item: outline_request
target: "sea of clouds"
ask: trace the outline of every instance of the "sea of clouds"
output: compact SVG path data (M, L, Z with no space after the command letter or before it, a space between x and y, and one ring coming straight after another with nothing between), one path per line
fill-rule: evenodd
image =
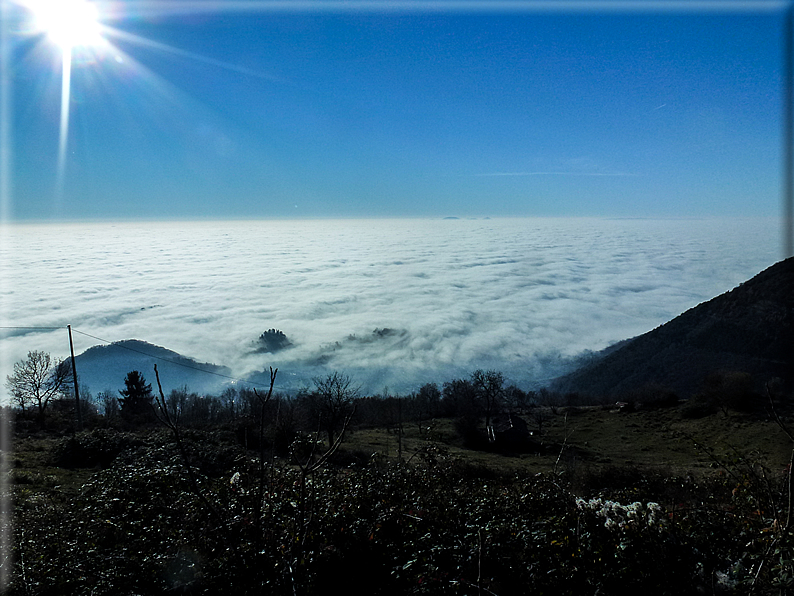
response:
M333 369L349 373L364 392L407 391L426 382L442 382L480 368L499 370L519 386L532 387L568 370L589 353L653 329L699 303L735 287L781 258L780 227L775 219L673 219L526 218L520 219L415 219L162 222L6 225L0 238L0 327L61 327L57 329L0 329L0 380L31 350L44 350L64 359L70 353L65 325L73 326L76 354L100 342L81 333L112 341L135 338L168 348L200 361L226 365L239 377L277 366L284 389L308 384L313 376ZM256 338L270 327L283 330L294 346L277 354L256 353Z

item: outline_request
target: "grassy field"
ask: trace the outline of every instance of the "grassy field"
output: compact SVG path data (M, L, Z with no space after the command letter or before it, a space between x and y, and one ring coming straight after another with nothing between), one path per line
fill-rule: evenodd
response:
M542 433L538 436L535 415L525 416L540 448L526 453L499 452L465 448L456 433L453 419L406 423L402 429L402 461L414 462L430 446L443 449L450 457L466 463L504 473L529 474L548 472L584 473L622 467L674 476L695 475L699 477L719 472L722 463L731 464L761 462L773 471L783 471L789 463L793 445L777 424L765 416L722 412L696 419L686 418L683 406L648 411L622 412L613 407L595 406L576 408L544 408L539 411L543 418ZM64 438L41 433L14 440L12 454L4 454L11 465L11 478L20 490L42 489L46 491L73 494L96 472L96 467L61 467L54 465L52 453ZM383 461L397 461L400 449L397 430L393 428L359 428L348 431L343 446L344 450L365 457L375 457Z
M420 425L415 423L403 425L403 459L407 460L431 441L446 447L451 455L476 464L506 471L533 473L564 469L616 467L626 466L676 475L707 473L719 467L717 461L733 462L739 457L762 461L773 470L783 470L789 463L792 447L790 440L775 422L764 416L722 412L697 419L686 418L683 406L648 411L622 412L613 407L543 408L543 432L538 438L542 448L537 453L501 454L464 448L456 436L453 420L441 419ZM377 453L386 458L398 458L398 436L396 430L376 428L356 430L348 435L345 445L349 448ZM527 416L531 429L533 425L532 416Z

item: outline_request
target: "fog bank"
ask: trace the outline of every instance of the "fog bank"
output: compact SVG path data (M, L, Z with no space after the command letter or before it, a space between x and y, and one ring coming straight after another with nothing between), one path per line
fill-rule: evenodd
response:
M2 327L66 327L112 341L134 338L160 345L201 361L225 365L241 377L277 365L284 386L297 386L328 369L348 372L368 391L380 391L385 385L399 392L428 381L442 382L477 368L496 368L521 385L530 387L567 370L574 358L652 329L693 306L736 286L779 259L779 229L774 219L693 219L681 220L527 219L461 220L321 220L303 221L108 223L6 226L0 255ZM63 359L69 351L66 329L4 329L0 359L2 380L29 350L45 350ZM256 338L270 327L284 331L292 346L275 353L257 351ZM76 353L101 342L76 333Z

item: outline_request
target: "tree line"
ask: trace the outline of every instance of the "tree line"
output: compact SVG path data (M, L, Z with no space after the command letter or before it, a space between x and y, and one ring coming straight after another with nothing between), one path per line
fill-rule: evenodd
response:
M301 434L320 432L329 445L334 443L354 409L356 427L387 427L397 429L406 424L421 424L436 418L456 418L457 428L466 441L493 440L494 417L505 412L531 414L539 403L550 403L552 398L548 391L525 391L506 382L502 373L492 370L476 370L469 377L450 380L441 384L427 383L408 395L393 394L386 387L380 394L364 396L351 377L337 370L314 378L311 385L290 396L277 392L263 410L255 389L244 385L229 385L218 395L200 395L186 386L172 390L163 396L162 408L180 425L198 427L235 422L244 443L253 445L259 440L253 426L262 414L267 421L267 437L271 443L284 449ZM26 359L16 363L12 374L6 378L6 386L21 417L43 425L51 410L54 417L68 418L69 409L75 407L71 363L53 358L46 352L30 351ZM104 390L93 396L87 387L79 386L83 417L90 424L131 428L157 422L158 405L154 389L142 371L132 370L124 377L124 388L118 391ZM542 419L535 415L538 430L542 430Z

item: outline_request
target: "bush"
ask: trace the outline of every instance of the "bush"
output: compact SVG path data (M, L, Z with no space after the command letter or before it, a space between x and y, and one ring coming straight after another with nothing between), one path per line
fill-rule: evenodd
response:
M733 371L716 371L706 376L703 382L701 390L690 399L691 407L685 408L696 414L704 412L714 413L720 411L727 415L729 411L752 412L761 409L765 402L758 393L753 390L753 379L748 373Z
M455 420L455 430L458 436L461 440L464 447L472 449L481 449L487 445L487 441L484 433L480 428L480 421L478 417L474 416L466 415Z
M577 485L566 485L560 475L549 473L517 477L443 456L416 460L416 465L366 465L360 453L338 454L345 468L328 468L307 476L294 466L269 466L263 476L256 457L231 444L232 436L190 431L182 439L192 465L187 469L178 447L164 430L138 440L113 431L93 431L60 441L55 451L67 461L100 461L122 451L77 492L59 494L48 486L54 479L23 476L14 515L14 565L8 595L81 594L218 593L321 594L332 584L344 585L347 593L388 594L618 594L641 591L648 596L729 593L785 594L790 589L792 532L783 527L787 505L787 477L764 469L751 462L728 468L729 473L706 482L618 467L580 473ZM146 441L146 449L131 448Z
M122 451L142 445L142 441L131 434L107 429L96 429L91 431L84 431L58 441L53 448L51 454L51 460L54 465L66 468L91 467L97 466L106 467L110 465Z
M635 402L639 404L639 409L646 410L652 410L675 407L679 401L679 397L675 392L668 388L655 384L649 384L632 393L627 401Z

